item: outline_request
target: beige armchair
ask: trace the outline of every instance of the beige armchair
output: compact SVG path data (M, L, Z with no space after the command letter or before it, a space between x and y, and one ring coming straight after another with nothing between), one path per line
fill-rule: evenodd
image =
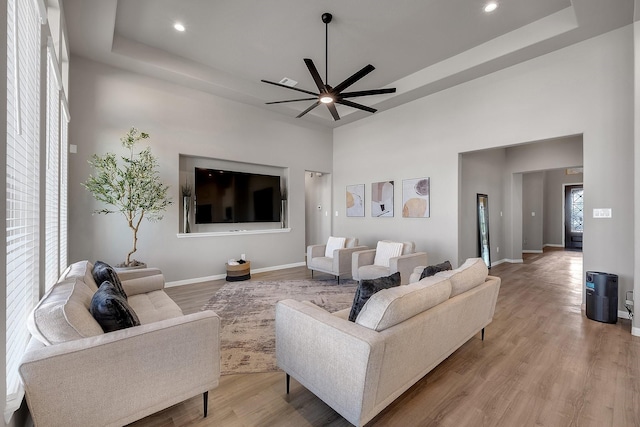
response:
M358 239L353 237L339 238L329 237L327 244L317 245L311 245L307 247L307 265L311 272L318 271L330 274L336 276L339 284L340 276L351 274L351 270L352 254L356 251L368 249L366 246L358 246ZM344 240L343 244L340 244L342 238ZM329 246L329 250L327 252L327 246Z
M416 266L427 265L428 258L426 252L415 252L415 243L410 241L400 243L386 240L378 242L376 249L372 249L354 252L352 256L352 275L354 280L371 279L388 276L400 271L402 285L408 284L411 275Z

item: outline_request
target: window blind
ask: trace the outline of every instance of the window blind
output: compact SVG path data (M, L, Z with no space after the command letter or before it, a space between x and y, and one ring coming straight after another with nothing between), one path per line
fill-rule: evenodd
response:
M60 91L61 85L57 69L58 65L52 43L50 38L47 50L47 107L46 170L45 195L45 290L50 289L55 283L59 275L59 235L59 230L60 164L59 160L60 148Z
M62 111L60 124L61 128L60 135L60 184L59 233L60 237L59 242L59 272L63 272L66 268L68 264L68 126L70 119L67 104L64 100L64 94L61 100Z
M40 75L40 51L41 23L36 1L31 0L7 0L7 114L6 201L7 207L6 220L6 380L7 402L5 406L5 421L8 422L13 412L19 407L24 395L17 371L18 365L29 339L29 334L26 327L26 317L38 298L39 268L39 201Z

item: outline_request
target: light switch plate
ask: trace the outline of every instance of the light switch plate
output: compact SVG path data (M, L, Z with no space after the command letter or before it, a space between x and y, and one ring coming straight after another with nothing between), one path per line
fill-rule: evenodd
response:
M610 208L596 208L594 209L593 210L593 218L611 218L612 216L612 209Z

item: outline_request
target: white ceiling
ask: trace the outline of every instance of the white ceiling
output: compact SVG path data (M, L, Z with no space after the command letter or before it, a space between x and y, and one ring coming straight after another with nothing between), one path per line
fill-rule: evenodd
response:
M325 75L325 25L321 20L322 13L329 12L335 16L329 26L328 83L334 86L369 63L377 67L374 71L350 87L348 91L392 87L398 88L395 94L356 98L352 100L381 111L623 26L634 22L634 0L499 0L499 9L489 14L482 11L485 0L334 0L312 1L290 0L63 0L71 53L180 84L233 100L278 112L293 118L313 101L268 105L264 102L299 98L299 92L260 83L261 78L278 82L285 77L298 81L298 88L317 91L302 58L312 58L323 79ZM320 106L299 120L334 127L366 117L369 113L338 105L341 121L334 122L327 109ZM172 28L175 21L183 22L187 30L181 34Z

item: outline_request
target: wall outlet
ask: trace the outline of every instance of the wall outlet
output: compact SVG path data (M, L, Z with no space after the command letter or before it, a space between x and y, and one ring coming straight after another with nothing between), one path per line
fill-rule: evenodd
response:
M500 249L499 247L496 247L496 252L499 253Z

